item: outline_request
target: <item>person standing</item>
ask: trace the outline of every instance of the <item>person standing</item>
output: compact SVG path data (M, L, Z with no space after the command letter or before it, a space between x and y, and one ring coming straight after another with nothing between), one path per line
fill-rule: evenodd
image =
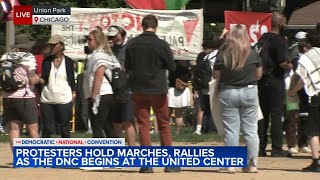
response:
M168 101L167 97L168 89L168 83L166 73L167 69L171 72L175 70L175 65L172 52L168 43L161 39L155 34L158 25L158 21L154 15L146 15L142 21L143 33L137 37L132 39L128 42L125 57L125 67L129 74L130 87L133 93L132 97L134 102L134 109L139 128L139 137L141 146L152 146L149 132L150 128L150 107L152 106L154 110L158 124L160 133L161 146L172 146L172 137L169 122ZM141 167L139 173L153 173L153 169L149 167ZM180 172L180 168L165 167L165 172Z
M20 138L20 132L25 123L27 130L32 138L39 138L38 127L37 106L35 98L34 85L39 83L39 78L36 72L36 61L34 55L30 53L30 49L34 43L24 34L18 34L15 38L15 44L11 46L12 52L7 53L2 56L1 61L9 60L9 62L16 63L16 67L11 75L17 83L17 88L12 88L8 87L3 89L3 107L5 118L9 128L10 141L11 149L13 145L13 138ZM5 73L7 77L10 71Z
M111 110L114 103L113 98L113 94L112 87L108 79L111 79L112 75L112 68L119 68L120 66L119 62L113 54L106 37L104 33L98 28L90 32L87 39L88 43L88 47L93 51L90 56L87 63L87 67L84 73L83 87L85 99L89 99L89 116L91 123L93 135L93 138L102 138L106 137L111 138L116 137L113 128L111 118Z
M127 88L127 92L125 92L128 97L128 98L127 102L115 102L112 108L112 114L113 124L115 131L117 137L120 137L123 129L126 131L126 138L129 145L130 146L136 145L135 144L136 133L134 127L135 123L135 119L133 109L133 103L131 97L132 92L128 89ZM107 33L108 39L112 41L113 45L112 50L117 59L120 63L121 67L124 68L125 54L126 47L127 45L128 39L126 35L127 34L125 30L118 26L110 26Z
M293 96L298 91L303 88L304 88L306 94L308 117L307 123L306 132L309 138L309 143L311 148L312 158L312 164L303 169L303 171L310 172L320 172L319 146L320 126L320 120L319 122L320 114L320 104L319 100L320 84L320 71L318 65L320 58L320 29L310 31L307 35L307 40L309 44L313 47L300 57L297 68L295 72L298 77L295 85L291 86L288 93L288 96Z
M55 129L57 126L57 132L60 132L62 138L70 138L70 121L72 117L73 100L75 95L75 88L74 65L74 61L69 57L64 55L65 39L61 36L57 34L49 38L48 44L50 44L51 50L52 55L45 58L42 64L42 70L40 82L43 86L41 93L40 102L40 108L43 121L42 137L46 138L50 138L53 133L55 133Z
M261 39L265 38L269 39L269 55L272 60L272 68L268 69L268 72L264 71L262 77L258 83L259 97L260 105L263 115L264 119L258 122L258 130L260 141L260 147L259 156L263 157L267 156L266 152L266 148L268 143L268 131L270 118L271 116L271 132L272 146L271 157L285 157L286 155L283 150L283 125L282 120L284 113L285 91L285 86L284 75L285 71L292 69L292 65L289 61L289 55L287 42L285 37L281 36L284 29L286 25L286 18L282 14L276 13L272 17L272 27L271 32L262 35Z
M219 88L218 93L225 133L224 141L226 146L239 146L239 139L240 127L242 127L245 141L248 148L248 167L244 168L243 171L249 173L257 172L257 165L259 146L259 140L257 132L258 110L258 103L257 81L261 78L262 72L262 63L259 56L250 46L250 38L246 30L246 28L240 25L237 25L231 29L226 38L224 43L221 47L216 61L214 65L214 78L219 80ZM222 168L221 170L231 173L235 172L234 168L231 167L226 169Z

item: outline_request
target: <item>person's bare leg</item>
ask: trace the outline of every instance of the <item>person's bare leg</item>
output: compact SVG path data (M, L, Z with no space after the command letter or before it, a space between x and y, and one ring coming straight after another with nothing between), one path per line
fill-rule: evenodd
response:
M202 122L204 111L200 108L199 107L197 114L197 122L196 129L194 133L195 134L201 135Z
M183 117L178 117L180 118L175 118L175 122L176 134L180 134L180 131L183 124Z
M136 132L134 126L132 122L126 121L127 122L123 122L123 126L125 131L126 131L126 138L129 146L135 146L136 134Z
M114 132L116 137L121 137L122 136L123 124L121 123L113 123Z
M158 124L157 119L155 116L153 122L154 129L154 133L159 133Z
M26 125L26 127L28 131L31 138L38 138L40 137L39 134L38 128L39 129L38 123L32 123L34 124L30 124Z
M312 153L312 158L314 159L318 159L319 157L319 136L314 136L310 138L310 141L309 141Z
M11 149L13 149L13 139L15 138L19 138L20 136L20 129L21 129L23 125L22 121L16 120L12 120L14 121L9 121L8 124L9 128L10 144Z

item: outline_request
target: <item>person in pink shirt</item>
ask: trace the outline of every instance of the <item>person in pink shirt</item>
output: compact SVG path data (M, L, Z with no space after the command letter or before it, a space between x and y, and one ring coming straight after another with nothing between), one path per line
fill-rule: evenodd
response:
M14 80L19 83L18 88L13 89L4 89L3 100L3 105L5 118L9 126L10 142L11 148L13 143L13 138L20 138L20 131L25 123L27 130L32 138L39 138L38 128L37 107L35 99L35 94L33 90L35 84L39 83L39 76L35 73L36 65L34 55L28 52L34 43L30 41L27 35L23 34L18 34L15 39L15 44L11 46L13 51L5 54L1 57L1 61L9 60L10 62L14 62L16 65L13 75Z

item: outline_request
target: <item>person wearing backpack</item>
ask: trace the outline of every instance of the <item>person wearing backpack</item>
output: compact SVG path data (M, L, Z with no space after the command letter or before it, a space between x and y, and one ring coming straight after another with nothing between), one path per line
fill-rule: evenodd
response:
M212 121L210 108L209 95L209 83L212 79L212 69L214 61L215 61L217 52L218 52L217 47L217 42L215 41L209 41L204 47L208 48L203 52L206 54L201 53L198 55L192 79L193 90L195 90L195 94L198 96L199 100L199 106L197 110L197 120L195 132L193 134L197 135L201 135L203 130L203 132L207 132L208 127L208 123ZM206 125L203 127L201 126ZM213 121L212 124L213 126Z
M123 129L126 131L126 138L129 146L133 146L135 145L135 141L136 135L135 126L134 126L136 123L133 110L133 103L131 97L132 92L130 91L128 87L126 87L126 91L123 93L126 93L128 97L126 101L122 102L115 102L112 108L112 115L113 123L115 131L117 137L120 137ZM107 33L108 39L112 41L113 45L112 50L117 59L120 63L123 69L124 67L125 56L125 52L128 40L126 31L122 28L114 25L115 26L110 26Z
M36 61L34 55L30 53L30 49L35 42L30 41L26 34L18 34L15 38L15 44L11 46L13 51L9 53L4 54L1 58L1 71L6 70L6 74L1 73L2 78L0 84L3 91L3 103L4 115L9 128L10 141L11 149L12 147L14 138L19 138L21 129L25 123L27 130L32 138L39 138L38 127L37 106L35 98L34 85L39 83L39 78L35 71L36 69ZM11 67L7 66L7 65L11 64Z
M113 128L112 123L111 112L113 104L114 104L113 91L110 81L107 79L112 79L112 69L116 68L120 68L120 64L116 58L113 54L106 37L102 31L98 29L94 29L96 30L91 31L87 39L89 48L93 51L90 56L87 63L87 67L84 73L83 85L85 98L89 100L89 115L91 123L94 138L112 137L116 137Z
M284 73L292 69L292 65L289 61L289 55L287 42L285 37L281 36L286 24L286 18L282 14L274 13L272 17L272 27L271 32L263 34L256 45L262 44L260 51L263 67L263 74L258 84L260 104L264 119L258 122L258 129L260 141L260 148L259 155L263 157L267 156L266 151L268 140L269 117L271 116L271 132L272 146L271 157L285 157L286 155L283 150L283 126L282 119L284 114L285 90Z

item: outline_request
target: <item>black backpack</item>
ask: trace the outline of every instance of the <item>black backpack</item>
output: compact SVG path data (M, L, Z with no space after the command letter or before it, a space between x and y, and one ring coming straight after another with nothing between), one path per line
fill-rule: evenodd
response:
M263 75L267 75L265 76L271 75L274 71L276 67L274 62L270 54L271 40L278 35L276 34L264 33L266 34L263 34L257 43L253 47L260 56L261 57L263 70Z
M10 53L6 55L11 56L11 60L7 60L1 61L0 66L0 88L6 92L13 92L17 90L25 87L25 83L18 81L14 78L15 72L16 67L17 69L17 60L19 60L20 59L15 59L16 56L14 54Z
M104 75L105 77L109 82L112 87L113 93L113 97L115 102L120 103L127 103L129 99L128 82L128 76L126 72L123 68L119 67L112 69L112 80L109 79L106 74Z
M209 59L207 58L210 58L206 56L203 60L198 61L195 67L194 71L194 75L192 81L193 88L194 90L209 89L209 82L211 81L212 77L212 72L210 60L216 57L217 56L214 56Z

